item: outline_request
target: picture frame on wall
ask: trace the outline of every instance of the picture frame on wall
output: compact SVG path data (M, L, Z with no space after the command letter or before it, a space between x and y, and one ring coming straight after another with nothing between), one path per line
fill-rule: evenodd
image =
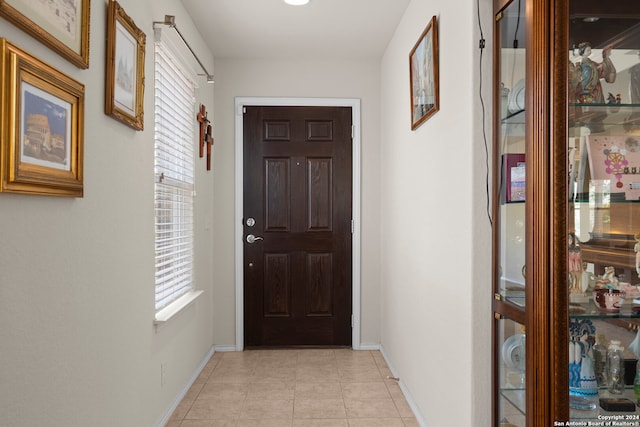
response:
M10 192L58 196L83 197L84 114L85 86L4 39L0 37L0 81L3 86L0 92L0 192Z
M89 37L90 15L90 0L60 1L0 0L0 15L43 43L78 67L85 69L89 67Z
M413 131L439 110L439 73L437 17L433 16L411 51L409 56L410 74L411 118L411 127Z
M137 130L144 130L144 65L146 36L115 0L110 0L108 5L107 26L106 96L105 113Z

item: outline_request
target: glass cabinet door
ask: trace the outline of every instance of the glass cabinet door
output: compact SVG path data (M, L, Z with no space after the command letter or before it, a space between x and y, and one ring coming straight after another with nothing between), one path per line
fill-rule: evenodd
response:
M525 9L526 0L511 0L495 15L494 92L494 141L493 158L494 170L493 201L493 264L494 316L494 424L502 426L526 426L526 366L525 349L526 299L525 267L526 225L525 175L526 168L525 143L525 87L526 77Z
M498 60L499 98L499 109L497 113L500 118L495 144L496 160L500 165L495 192L497 211L495 220L497 233L496 240L498 256L496 260L498 266L496 288L497 298L521 308L525 307L525 202L525 172L526 168L525 147L525 29L525 0L514 0L498 14L496 35L499 41L500 51Z
M524 325L506 318L497 321L497 341L499 345L499 358L498 369L496 373L496 379L499 389L497 411L496 418L500 426L526 426L526 354L526 338Z
M567 127L566 146L568 178L567 193L567 290L569 295L568 344L569 407L570 420L558 419L558 425L574 425L568 421L592 423L611 421L628 423L615 425L640 426L640 418L634 386L640 347L640 204L640 1L598 1L568 0L568 44L566 114Z

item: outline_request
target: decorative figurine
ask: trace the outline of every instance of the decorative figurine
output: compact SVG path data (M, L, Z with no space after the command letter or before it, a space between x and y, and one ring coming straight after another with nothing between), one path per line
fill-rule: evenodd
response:
M588 263L584 262L582 264L583 272L582 270L581 284L583 292L587 292L593 290L595 286L595 278L594 274L588 271Z
M603 288L618 289L618 285L619 281L615 274L615 268L612 266L605 267L605 271L604 275L600 278L596 279L596 283L599 287Z
M583 292L581 282L583 269L582 264L581 251L577 243L578 241L577 237L572 231L568 237L569 248L568 255L568 268L570 276L571 285L570 286L570 294L582 294Z
M580 83L581 79L581 69L579 64L575 64L569 60L568 67L568 92L570 99L578 100L581 87Z
M587 42L582 42L578 47L581 60L579 65L581 74L578 89L578 97L577 102L586 104L595 103L604 103L605 100L600 81L602 79L609 83L615 82L616 78L616 70L610 58L611 51L611 47L604 48L602 52L603 60L600 64L589 58L591 51L591 45Z

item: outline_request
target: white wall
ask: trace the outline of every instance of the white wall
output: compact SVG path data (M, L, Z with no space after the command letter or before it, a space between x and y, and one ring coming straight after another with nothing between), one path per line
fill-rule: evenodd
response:
M107 1L93 0L91 4L90 69L80 70L8 22L0 18L0 35L86 85L85 121L84 198L69 198L0 194L0 388L0 426L128 426L135 427L156 425L164 416L213 344L212 311L213 173L205 173L204 161L197 161L196 254L196 286L206 293L176 318L157 332L154 328L153 99L153 20L163 20L164 14L174 14L179 27L206 64L214 64L179 0L119 0L120 4L147 36L145 71L145 130L139 133L104 115L106 15ZM202 81L195 101L213 108L213 87ZM160 384L160 363L166 364L166 384Z
M492 260L491 245L492 233L487 195L487 179L491 179L492 163L486 156L491 156L492 150L493 87L492 83L493 61L493 2L489 0L480 0L471 14L471 26L473 30L469 41L470 54L473 58L471 75L473 86L471 97L473 101L471 153L472 159L472 180L470 184L472 201L471 212L472 235L471 240L471 313L471 323L470 328L472 332L470 349L471 365L471 425L491 425L491 389L492 373L491 328L493 320L491 302L493 296L491 284L491 264ZM486 41L486 46L482 53L477 47L482 36ZM478 24L478 12L482 27L482 33ZM489 189L493 185L489 182Z
M214 164L217 178L215 182L216 205L214 210L216 243L213 262L216 273L215 303L215 340L217 345L235 346L234 263L234 226L236 219L234 211L234 136L234 99L239 96L256 97L286 97L361 98L362 146L362 294L361 303L362 317L361 344L366 345L379 343L380 284L379 273L380 249L379 193L380 181L380 140L379 129L380 121L379 64L378 60L366 61L333 60L329 58L318 59L274 60L266 59L244 60L216 58L215 139L217 148Z
M383 58L381 68L382 144L381 215L382 247L382 317L381 340L383 350L415 402L423 422L428 426L460 425L465 426L489 425L491 379L490 346L491 342L490 232L486 211L485 159L478 92L479 40L475 2L425 1L413 0L409 6ZM433 15L438 15L440 66L440 110L414 132L410 130L408 54ZM483 16L490 15L490 1L482 1ZM485 84L490 85L490 68L485 62ZM492 33L488 19L484 29L486 38ZM485 61L491 61L490 46L485 52ZM491 89L485 91L486 100L490 101Z

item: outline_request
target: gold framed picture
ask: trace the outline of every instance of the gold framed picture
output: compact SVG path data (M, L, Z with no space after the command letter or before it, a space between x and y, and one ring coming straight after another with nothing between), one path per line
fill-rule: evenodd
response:
M61 1L0 0L0 15L37 39L80 68L89 68L89 42L90 0Z
M59 196L83 197L84 85L69 77L0 37L0 117L0 191Z
M107 29L106 93L105 113L137 130L142 130L144 126L143 100L144 94L144 65L146 36L115 0L109 0L108 8Z
M433 16L411 51L409 56L410 74L411 108L411 127L413 131L439 110L439 71L437 17Z

